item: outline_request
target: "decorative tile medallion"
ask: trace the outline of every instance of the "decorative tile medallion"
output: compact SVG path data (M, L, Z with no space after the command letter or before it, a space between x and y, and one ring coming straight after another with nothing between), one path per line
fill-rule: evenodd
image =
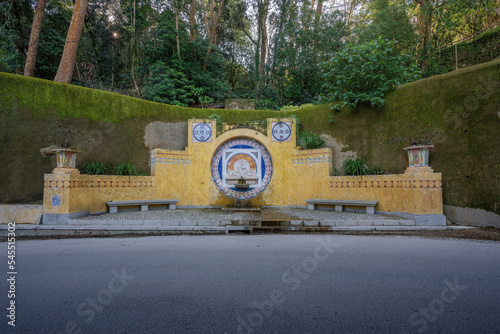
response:
M61 198L60 196L52 196L52 206L57 207L59 207L60 206Z
M193 123L192 126L193 143L202 142L212 142L212 123Z
M248 200L258 195L267 187L271 180L273 170L271 157L265 147L256 141L245 138L237 138L229 141L220 146L217 150L212 159L211 168L212 177L218 189L226 195L232 198L240 200ZM232 181L236 177L241 176L252 181L247 189L237 189Z
M292 133L291 126L291 122L272 122L272 141L275 142L291 142L292 138L291 133Z

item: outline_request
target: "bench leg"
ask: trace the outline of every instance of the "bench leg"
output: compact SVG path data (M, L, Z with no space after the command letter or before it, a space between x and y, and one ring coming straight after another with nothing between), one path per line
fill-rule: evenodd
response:
M176 204L175 203L173 204L169 204L169 209L172 210L176 209Z
M141 211L148 211L148 206L146 203L145 205L141 205Z
M308 209L311 210L315 210L316 209L316 205L314 204L308 204Z
M371 214L375 214L375 207L368 207L367 205L366 209L366 213Z
M109 207L109 213L117 213L117 207L115 206L111 206L113 207Z
M343 205L335 205L335 211L338 212L342 212L343 210Z

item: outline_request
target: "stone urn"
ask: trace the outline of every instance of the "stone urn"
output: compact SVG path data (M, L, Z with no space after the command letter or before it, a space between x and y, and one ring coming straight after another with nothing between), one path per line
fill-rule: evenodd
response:
M429 150L433 148L433 145L413 145L408 147L402 148L407 152L408 156L409 166L405 171L405 173L421 173L425 172L428 173L432 173L433 169L428 165L429 157Z
M69 148L56 148L52 150L56 155L57 167L51 172L54 174L80 174L79 170L75 167L76 163L76 157L79 152L77 150Z

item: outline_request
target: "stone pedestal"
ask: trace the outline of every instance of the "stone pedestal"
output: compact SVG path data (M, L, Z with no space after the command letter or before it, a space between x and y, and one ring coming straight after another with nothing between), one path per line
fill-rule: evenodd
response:
M410 166L405 170L405 174L424 173L432 173L434 172L432 168L429 166Z

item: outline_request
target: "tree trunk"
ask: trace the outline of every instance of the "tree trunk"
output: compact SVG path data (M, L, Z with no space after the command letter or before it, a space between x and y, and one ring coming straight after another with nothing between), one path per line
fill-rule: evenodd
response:
M30 43L29 41L28 51L26 59L24 72L24 76L32 77L34 74L39 39L43 18L46 4L47 0L38 0L33 21L30 37Z
M323 5L323 0L318 0L316 11L315 21L315 25L317 25L319 22L321 18Z
M64 47L63 53L54 82L70 83L72 78L74 69L78 46L80 40L88 3L88 0L76 0L75 7Z
M191 4L190 5L189 14L190 34L190 41L192 41L197 38L196 37L197 33L195 15L195 0L192 0Z
M206 71L208 60L214 44L216 43L217 28L218 28L225 1L226 0L222 0L219 5L219 10L216 18L215 13L215 0L211 0L210 9L210 27L206 27L209 34L209 46L206 54L202 72L205 73Z
M428 69L429 53L429 49L428 49L432 36L432 19L433 11L432 0L414 0L418 8L419 14L417 22L419 34L421 38L420 47L420 54L422 58L420 64L421 71L424 72Z
M140 89L137 83L137 81L135 77L135 71L134 67L135 63L135 29L136 9L136 1L134 0L133 3L133 8L132 27L132 31L131 52L131 73L134 86L137 92L139 97L142 98Z
M351 22L352 18L353 11L356 4L356 2L355 0L351 0L349 7L349 10L347 20L346 26L349 26L350 22Z
M259 73L261 77L265 74L265 69L267 50L268 37L267 32L267 19L269 3L269 0L266 0L263 5L261 16L261 41L260 56L260 60Z
M175 18L176 39L178 57L180 61L181 60L180 47L179 28L179 11L182 10L182 4L180 10L178 7L175 0L174 0Z

